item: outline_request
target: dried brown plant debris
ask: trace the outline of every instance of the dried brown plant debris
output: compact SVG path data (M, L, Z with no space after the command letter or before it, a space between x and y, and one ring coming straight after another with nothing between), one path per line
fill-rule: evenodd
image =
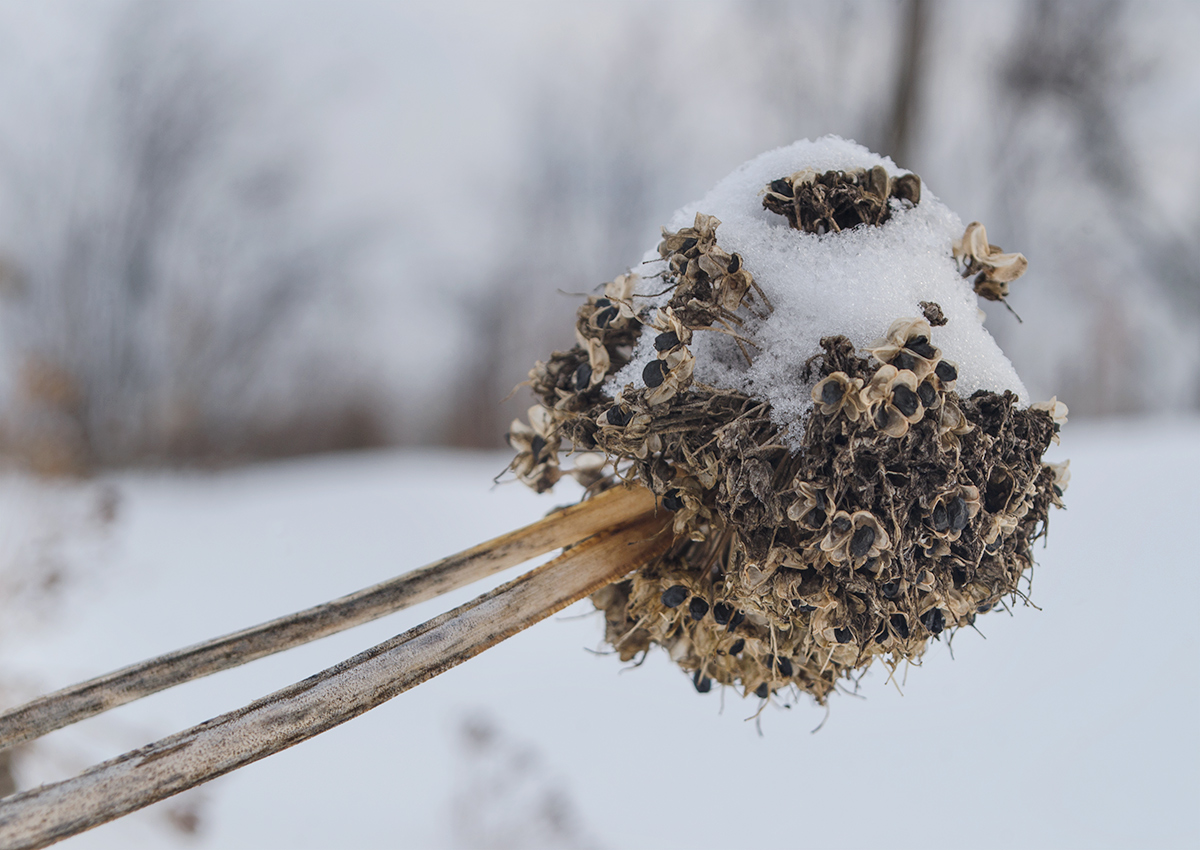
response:
M910 173L891 178L880 165L869 169L856 169L818 173L809 169L772 181L764 191L763 208L786 217L793 228L815 234L847 230L863 224L881 225L891 217L893 201L911 206L920 202L921 183L918 176Z
M974 276L974 291L981 297L994 301L1004 301L1009 292L1009 284L1024 274L1028 266L1027 259L1021 253L1004 253L999 246L989 244L984 226L979 222L973 222L967 226L962 238L953 244L953 255L962 268L964 277Z
M920 658L932 638L973 623L978 614L1023 595L1020 584L1032 564L1031 543L1045 532L1049 505L1060 505L1068 471L1041 461L1067 411L1058 401L1022 409L1013 394L981 391L966 399L955 392L957 370L933 343L933 327L945 324L938 304L921 304L923 317L900 318L862 354L843 336L828 336L802 373L812 382L813 409L795 427L802 434L800 450L790 450L765 401L696 383L690 346L696 333L719 332L737 337L748 360L756 349L742 334L748 313L772 308L739 257L718 246L718 220L698 213L693 226L664 236L659 248L669 303L660 309L638 308L630 279L620 277L579 309L579 344L534 366L529 382L540 401L528 426L515 423L509 439L518 453L511 469L537 490L561 477L558 455L584 457L570 473L596 490L635 479L658 495L662 509L673 513L674 543L665 554L592 597L606 617L606 639L625 661L660 644L705 693L717 682L763 698L793 688L823 702L840 681L879 658L889 667ZM847 190L836 196L878 218L894 186L874 172L833 172L801 183ZM646 387L628 385L609 398L601 389L602 381L629 362L639 333L653 333L654 356L640 368Z

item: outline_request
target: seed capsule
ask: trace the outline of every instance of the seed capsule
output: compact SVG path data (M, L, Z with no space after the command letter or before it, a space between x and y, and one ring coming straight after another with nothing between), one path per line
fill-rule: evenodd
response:
M666 362L662 360L655 359L646 364L643 370L642 376L643 380L648 387L654 388L660 386L665 381L666 377L669 372L669 368Z
M905 347L919 356L927 360L932 360L937 357L937 352L924 336L919 336L907 343Z
M956 496L950 503L947 510L948 521L950 529L956 532L962 531L967 525L969 521L969 513L967 503L960 497Z
M906 417L910 417L915 415L920 406L920 401L916 393L904 386L896 386L893 392L893 402L897 410Z
M617 307L609 306L597 312L594 317L594 321L597 327L603 329L608 327L619 315L619 310Z
M678 335L673 331L667 331L657 335L654 341L654 347L658 352L668 351L677 347L680 343Z
M733 607L723 602L718 602L713 607L713 611L714 619L718 625L724 626L728 624L733 616L734 612Z
M620 405L614 405L607 410L606 417L609 424L618 427L623 427L629 423L633 417L633 411Z
M932 608L921 617L922 624L931 634L936 635L943 631L945 624L945 614L938 608Z
M681 585L675 585L664 591L661 597L661 601L664 606L668 608L675 608L682 604L689 596L689 592L687 588Z
M942 359L935 368L935 373L939 379L944 383L950 383L956 381L958 376L956 367L952 364Z
M573 380L575 387L578 391L584 391L589 387L593 373L590 363L584 362L579 365L574 374Z
M860 558L866 555L875 541L876 535L874 529L868 526L862 526L857 529L852 537L850 544L850 555L855 558Z

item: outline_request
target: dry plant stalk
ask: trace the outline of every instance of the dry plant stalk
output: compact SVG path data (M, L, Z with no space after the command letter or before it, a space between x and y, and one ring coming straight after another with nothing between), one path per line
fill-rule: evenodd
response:
M409 573L324 604L135 664L47 695L0 714L0 750L30 740L153 693L348 629L441 595L545 553L572 544L601 531L620 526L655 509L652 495L643 488L615 488L586 501L555 512L539 521Z
M603 532L576 545L551 562L472 601L324 671L244 707L94 767L72 779L20 793L0 801L0 845L8 850L39 848L107 822L287 748L360 715L399 694L467 660L630 572L630 568L658 558L672 542L668 520L645 514L624 528Z

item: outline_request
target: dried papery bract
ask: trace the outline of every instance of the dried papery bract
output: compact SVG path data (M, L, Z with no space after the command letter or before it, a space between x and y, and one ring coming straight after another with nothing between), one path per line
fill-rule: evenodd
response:
M1027 259L1020 253L1004 253L999 246L988 244L985 227L979 222L972 222L967 228L962 238L953 244L954 258L962 265L964 277L975 276L974 285L975 293L989 300L1003 301L1009 293L1009 284L1024 274L1028 265Z
M972 623L977 615L1016 593L1032 562L1030 544L1045 531L1048 507L1060 503L1065 473L1041 461L1062 417L1055 404L1022 408L1013 392L981 390L962 397L958 365L945 359L937 342L949 320L937 302L923 301L875 332L880 337L861 351L832 328L820 351L795 369L806 374L813 407L796 422L779 421L769 402L744 391L698 383L696 340L709 333L732 338L747 365L763 351L754 331L772 311L772 301L755 277L755 260L724 245L720 219L700 210L689 227L664 232L654 279L657 302L640 306L637 291L620 300L636 307L630 316L591 300L579 312L580 344L538 365L531 383L562 444L604 453L612 472L594 487L638 479L673 516L674 542L662 556L592 597L606 617L606 638L624 660L661 645L703 694L717 682L762 698L791 687L824 701L841 680L879 657L888 665L919 658L932 638ZM886 227L921 203L917 175L892 176L880 167L800 171L769 182L761 205L785 217L793 229L836 241L857 227ZM614 374L629 361L642 385L566 381L583 364L611 362ZM978 274L1009 281L1017 264L994 251L979 253L978 235L966 241ZM950 269L961 250L949 236L942 250ZM513 464L523 474L530 461L523 452ZM595 321L596 309L609 309L608 320Z

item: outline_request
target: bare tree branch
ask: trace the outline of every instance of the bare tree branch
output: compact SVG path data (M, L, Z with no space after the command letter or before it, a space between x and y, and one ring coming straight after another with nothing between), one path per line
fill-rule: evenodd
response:
M0 715L0 749L18 744L167 688L303 644L370 621L453 590L542 554L574 543L606 529L620 527L654 512L654 497L648 490L619 488L582 503L554 513L544 519L417 570L322 605L154 658L52 693Z
M93 767L72 779L28 791L0 801L0 846L13 850L43 847L151 804L294 745L353 718L476 655L664 553L672 541L667 518L648 517L622 530L605 532L572 548L555 560L479 598L324 671L240 709Z

